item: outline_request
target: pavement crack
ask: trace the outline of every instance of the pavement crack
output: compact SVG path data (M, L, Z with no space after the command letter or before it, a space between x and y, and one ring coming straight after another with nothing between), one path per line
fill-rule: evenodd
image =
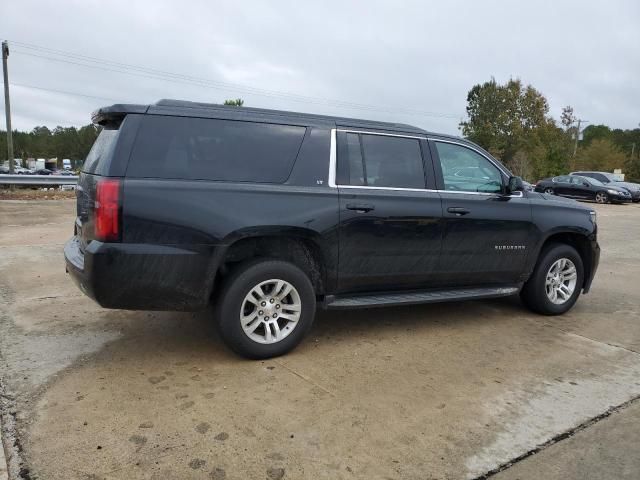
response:
M297 376L307 382L316 387L335 398L336 396L334 393L317 383L309 377L297 371L292 368L281 362L276 360L275 363L276 363L293 374Z
M631 348L626 347L622 345L612 343L597 339L592 338L582 334L576 333L572 331L566 330L556 325L547 322L543 322L542 325L546 327L550 327L560 331L566 334L582 338L598 344L605 345L615 348L623 350L633 354L640 355L640 351L635 350ZM535 323L539 323L535 320L531 321Z
M536 454L561 441L572 437L579 432L586 429L595 424L607 418L613 414L623 410L640 399L640 395L638 395L619 405L611 407L604 412L583 422L575 427L557 435L540 445L526 452L519 456L512 459L485 473L471 479L472 480L486 480L520 462Z
M640 352L630 348L617 344L615 344L596 339L580 334L573 332L566 331L560 328L558 329L568 334L580 337L594 342L607 345L616 348L621 349L634 354L640 355Z

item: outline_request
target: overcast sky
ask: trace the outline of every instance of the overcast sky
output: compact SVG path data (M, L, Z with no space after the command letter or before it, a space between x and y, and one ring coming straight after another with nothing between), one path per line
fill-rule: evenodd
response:
M165 97L219 103L228 98L243 97L245 105L410 123L437 132L459 134L458 123L464 116L468 89L493 77L500 82L516 77L540 90L549 100L552 115L558 119L562 106L571 104L580 118L618 128L636 128L640 120L640 1L615 1L415 1L236 1L122 1L110 0L52 1L4 0L0 17L0 38L10 40L9 68L14 129L29 130L37 125L81 125L89 123L91 110L114 102L149 103ZM198 82L175 76L158 79L149 69L192 77ZM94 63L78 54L113 63Z

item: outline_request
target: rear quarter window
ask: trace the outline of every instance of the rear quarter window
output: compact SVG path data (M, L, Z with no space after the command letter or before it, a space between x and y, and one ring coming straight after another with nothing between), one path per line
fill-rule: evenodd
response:
M118 138L119 130L114 128L104 128L95 141L82 167L82 171L88 173L100 175L107 175L108 170L112 155Z
M306 131L306 127L252 122L150 115L144 118L137 137L127 172L128 177L227 181L269 183L284 183L289 176Z

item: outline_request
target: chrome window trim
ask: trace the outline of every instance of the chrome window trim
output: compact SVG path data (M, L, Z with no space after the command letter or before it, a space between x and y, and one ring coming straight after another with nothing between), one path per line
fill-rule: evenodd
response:
M330 142L330 153L329 166L328 183L329 187L333 188L337 188L336 181L336 169L337 165L336 160L337 152L336 129L331 129Z
M477 192L430 189L425 188L421 189L397 187L378 187L372 186L340 185L336 184L337 152L337 132L354 133L406 138L454 144L471 149L485 158L495 166L498 170L506 175L509 175L504 168L497 164L480 151L470 146L460 142L445 140L423 136L416 136L359 130L332 128L330 136L330 156L329 161L328 184L330 188L358 189L392 191L420 192L435 193L445 193L469 195L494 196L502 194L498 193ZM520 191L508 196L518 198L524 196L523 192Z
M366 131L362 130L342 129L333 129L339 132L354 133L383 136L396 137L425 140L428 138L425 136L419 136L400 134L395 134L383 132Z

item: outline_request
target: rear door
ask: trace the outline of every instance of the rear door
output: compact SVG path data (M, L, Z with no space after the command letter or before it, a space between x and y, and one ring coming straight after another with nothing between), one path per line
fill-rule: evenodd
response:
M84 251L88 243L94 239L94 217L96 194L96 186L99 179L107 175L119 136L119 126L117 125L102 130L91 149L85 161L79 177L76 189L77 205L77 216L75 226L75 233L79 240L81 250Z
M442 241L442 211L440 195L435 191L435 179L426 140L415 136L359 131L339 130L334 133L337 138L337 168L335 182L339 192L340 211L339 228L339 292L377 291L425 287L439 283L437 267Z
M569 197L573 195L570 182L570 177L567 175L563 176L559 176L552 179L554 185L553 187L555 194L563 196L569 196Z
M528 250L533 246L531 205L523 192L508 196L502 193L507 176L488 156L469 145L448 140L432 139L430 143L437 175L438 187L441 191L444 219L443 246L438 270L442 272L443 285L454 286L517 283L523 274ZM460 171L475 172L473 176L466 175L461 179Z
M132 146L142 115L130 114L124 118L120 117L102 126L102 130L95 141L81 169L76 190L77 204L77 215L75 225L75 234L78 238L81 251L95 238L94 216L96 200L96 187L99 180L106 177L117 178L123 177L125 172Z

